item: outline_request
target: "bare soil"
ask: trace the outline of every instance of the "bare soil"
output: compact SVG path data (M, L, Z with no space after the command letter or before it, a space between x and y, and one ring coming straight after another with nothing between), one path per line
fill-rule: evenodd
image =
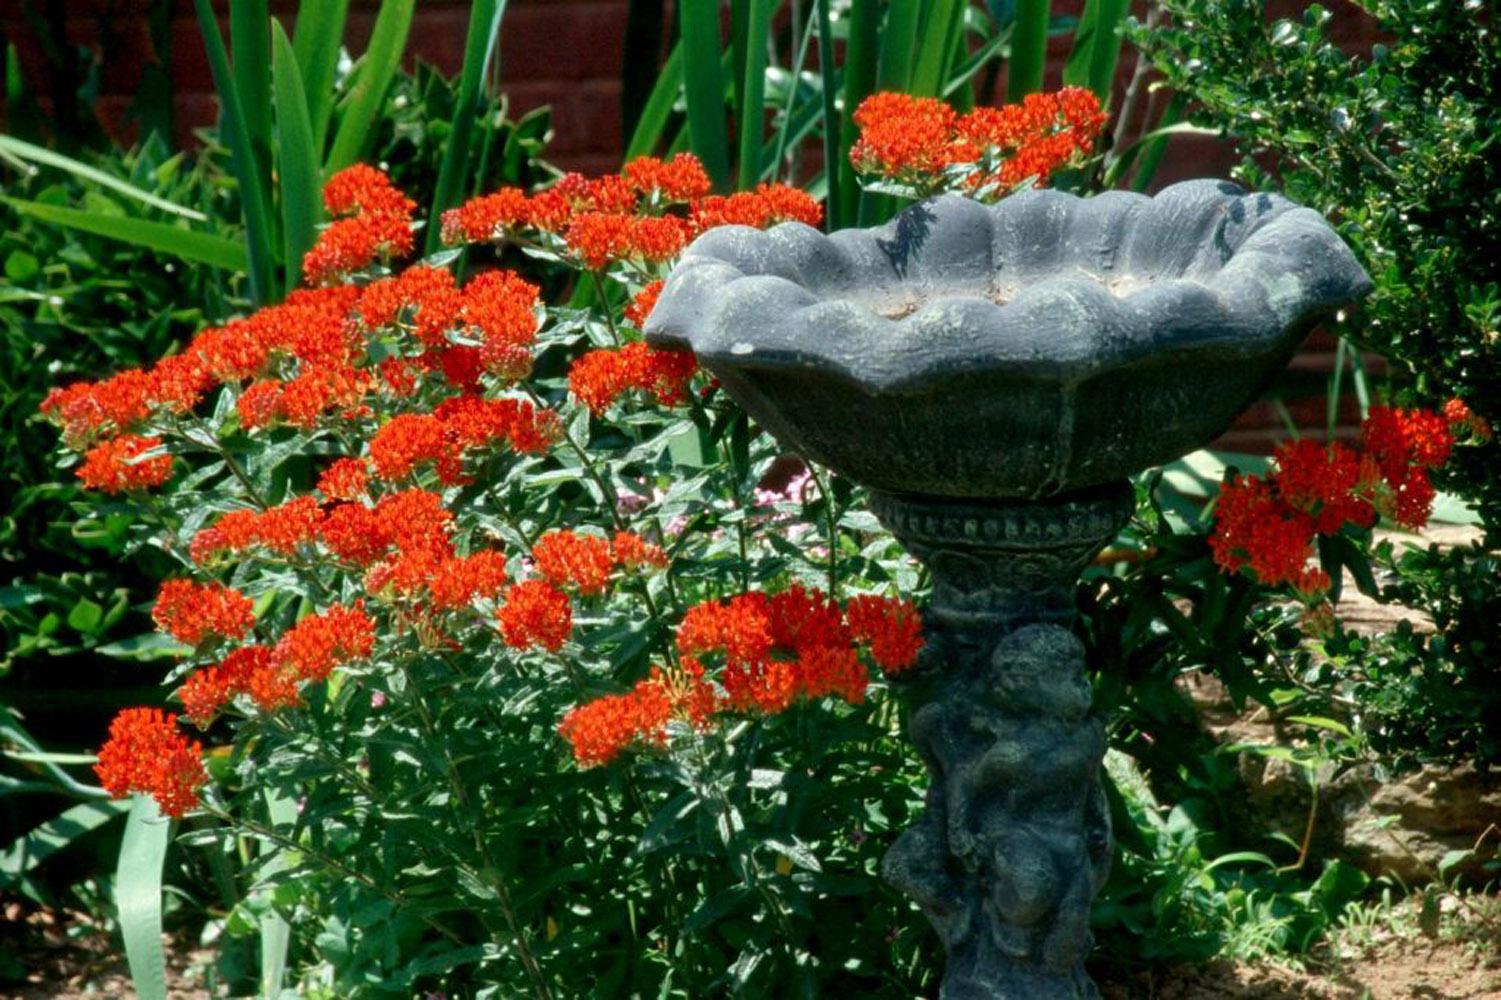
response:
M19 982L0 982L0 1000L122 1000L136 996L119 944L106 935L84 914L31 910L16 902L5 903L0 918L0 957L10 958L19 966L23 979ZM213 951L196 947L181 939L166 935L168 1000L208 1000L212 995L205 986L204 971L213 963Z
M1501 897L1472 896L1464 907L1451 897L1444 898L1442 925L1423 931L1417 906L1403 902L1376 913L1363 925L1338 931L1325 952L1302 968L1267 962L1215 962L1128 974L1094 969L1105 1000L1501 1000ZM0 1000L90 1000L133 997L129 975L115 945L80 920L43 913L21 914L10 907L0 931L0 943L29 970L26 983L0 987ZM169 937L167 953L169 1000L209 1000L214 995L205 985L204 971L213 961L212 951Z

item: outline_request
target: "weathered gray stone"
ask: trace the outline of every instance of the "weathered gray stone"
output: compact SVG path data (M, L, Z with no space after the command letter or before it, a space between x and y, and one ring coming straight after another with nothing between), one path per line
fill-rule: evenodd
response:
M1076 1000L1099 995L1083 971L1091 900L1108 870L1111 834L1099 777L1105 731L1091 707L1083 650L1070 629L1076 575L1131 516L1130 474L1201 447L1224 429L1286 360L1310 325L1371 287L1357 262L1319 215L1285 201L1214 180L1173 185L1154 198L1115 192L1087 200L1054 191L1027 191L990 207L952 196L913 206L879 229L823 234L794 222L765 231L726 226L697 239L670 276L645 331L656 346L689 347L741 405L786 445L871 488L875 514L933 573L923 658L900 682L911 710L911 736L932 774L924 815L889 849L884 875L920 904L949 950L942 997Z
M1021 193L988 207L954 195L914 206L883 227L826 234L793 222L763 232L738 226L712 230L693 243L671 275L647 326L648 340L660 346L689 347L760 423L801 453L872 487L898 492L977 497L1040 497L1116 480L1198 448L1221 432L1281 367L1314 322L1367 291L1370 283L1347 248L1318 214L1270 194L1247 194L1230 183L1204 180L1173 185L1153 198L1116 191L1086 200L1050 189Z

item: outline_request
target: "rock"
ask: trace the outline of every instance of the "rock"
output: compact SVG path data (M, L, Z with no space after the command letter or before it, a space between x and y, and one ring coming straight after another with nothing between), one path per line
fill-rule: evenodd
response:
M1343 854L1373 875L1392 874L1409 885L1431 881L1437 876L1440 863L1451 851L1468 851L1484 838L1474 856L1445 873L1447 877L1459 876L1480 881L1495 878L1482 867L1485 859L1496 857L1501 841L1501 772L1430 766L1412 774L1381 784L1366 774L1365 791L1343 817L1344 837Z
M1318 804L1309 841L1310 859L1339 858L1356 864L1373 877L1394 876L1411 887L1439 879L1441 862L1452 852L1479 848L1473 857L1445 872L1445 882L1457 876L1481 883L1497 878L1483 868L1486 860L1501 857L1501 771L1481 771L1469 766L1427 766L1411 774L1391 776L1370 765L1362 765L1336 776L1332 764L1317 768ZM1311 788L1304 766L1286 759L1247 752L1239 755L1238 770L1247 792L1244 818L1282 833L1300 844L1307 833ZM1292 745L1293 735L1276 727L1259 707L1235 714L1221 683L1200 675L1181 687L1198 707L1206 727L1222 744Z

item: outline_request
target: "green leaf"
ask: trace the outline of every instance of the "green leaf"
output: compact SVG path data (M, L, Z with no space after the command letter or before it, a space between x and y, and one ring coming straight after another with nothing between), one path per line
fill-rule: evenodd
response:
M882 36L877 89L883 91L907 91L911 77L911 64L917 36L922 0L892 0L889 6Z
M172 256L191 263L203 264L233 272L246 272L248 265L245 246L237 241L173 224L122 216L111 216L77 209L10 198L0 198L16 211L50 223L120 241Z
M1351 730L1344 724L1336 720L1324 717L1314 716L1289 716L1287 721L1316 728L1330 730L1348 738L1352 735Z
M316 240L316 227L321 218L321 200L319 196L318 161L303 83L292 46L279 22L273 22L273 79L275 87L277 150L280 160L279 180L281 199L285 279L284 286L289 289L300 283L302 261Z
M271 274L273 246L270 213L264 179L258 170L254 146L212 5L211 0L194 0L207 55L221 105L221 136L230 149L233 168L238 184L245 227L247 272L251 298L258 303L268 303L275 295Z
M1458 866L1466 863L1474 858L1475 852L1471 849L1457 849L1446 852L1439 861L1437 867L1442 878L1449 878L1452 870Z
M776 0L748 0L748 13L746 29L746 53L741 106L736 110L739 127L739 161L736 184L741 191L754 188L760 178L764 132L765 90L767 47Z
M822 866L811 850L795 840L790 842L770 838L763 841L764 846L784 856L793 864L800 868L814 872L822 872Z
M374 132L373 124L400 63L413 15L415 0L384 0L375 21L369 45L361 60L324 169L325 178L359 160L363 155Z
M1063 71L1063 84L1088 87L1106 104L1109 100L1123 38L1122 27L1129 8L1129 0L1087 0L1075 34L1074 45Z
M231 66L234 86L239 98L258 176L268 183L271 175L272 94L270 32L270 17L268 0L229 0Z
M1012 31L1011 55L1007 70L1007 101L1014 102L1041 89L1044 77L1050 8L1050 0L1017 0Z
M148 796L135 795L127 818L115 878L115 893L117 914L133 985L139 1000L166 1000L165 960L162 941L162 872L172 823L160 813L154 800Z
M475 120L486 104L483 86L492 57L498 58L498 42L502 17L506 6L505 0L474 0L471 8L461 73L448 140L445 145L429 219L438 220L444 211L456 205L460 198L471 157L471 144ZM429 225L426 238L426 252L430 254L441 248L441 226Z
M854 112L875 87L880 53L881 6L876 0L853 0L849 13L849 33L846 43L844 62L843 101L845 112L840 139L839 160L841 205L837 207L841 223L852 224L858 220L858 205L862 194L848 154L858 135L853 119Z
M0 857L0 881L9 881L21 877L52 855L84 835L116 817L124 814L130 807L126 801L109 800L86 802L72 806L54 818L39 824L13 842Z
M93 183L155 208L195 221L204 222L209 218L201 212L175 203L74 159L8 135L0 135L0 153L7 153L26 161L62 170L83 181Z
M104 618L104 610L101 605L87 598L80 598L70 610L66 620L69 627L81 633L92 634L97 630Z
M1165 153L1169 136L1159 133L1141 148L1138 167L1130 185L1134 191L1143 192L1150 184ZM1188 99L1186 94L1174 93L1158 122L1159 129L1176 124L1186 111Z
M294 27L293 45L308 104L308 116L320 163L326 137L328 120L333 104L334 84L349 0L301 0Z
M679 13L688 127L692 150L698 156L717 189L728 190L730 186L728 143L725 124L725 85L721 63L719 3L691 2L681 5Z
M37 258L25 250L17 249L7 255L4 264L4 274L9 281L21 284L29 282L40 273L40 264Z
M658 147L678 94L683 85L683 70L682 43L677 43L673 48L662 68L658 79L642 111L624 156L626 161L651 153Z
M918 44L908 92L921 96L935 96L941 93L949 61L954 50L956 38L962 33L964 13L968 5L967 0L932 0L925 14L926 29L918 36Z
M834 61L835 41L830 12L830 0L817 0L819 66L822 86L824 169L826 213L826 229L831 231L839 226L840 220L836 217L838 206L842 204L840 189L841 172L839 166L840 125L836 110L836 74Z
M275 909L268 909L259 921L261 956L261 987L263 1000L276 1000L281 994L285 974L290 936L290 925ZM270 824L274 828L289 828L296 822L297 804L295 800L268 787L264 792ZM262 850L274 852L272 857L261 868L260 877L264 880L289 867L289 862L283 849L262 842Z
M683 926L683 932L690 935L695 934L727 916L753 897L754 891L745 885L733 885L710 897L685 919Z

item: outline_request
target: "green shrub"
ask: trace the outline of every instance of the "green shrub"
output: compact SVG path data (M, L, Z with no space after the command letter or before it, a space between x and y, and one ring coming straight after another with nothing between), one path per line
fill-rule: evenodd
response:
M1197 102L1196 121L1221 129L1249 155L1240 172L1252 185L1271 185L1332 218L1360 256L1377 287L1340 330L1397 363L1394 389L1430 407L1457 396L1493 424L1501 425L1501 286L1495 269L1501 254L1501 42L1492 6L1478 0L1374 0L1363 5L1383 41L1368 54L1347 55L1328 35L1333 15L1315 3L1298 20L1267 21L1260 0L1163 0L1171 25L1133 35L1172 86ZM1501 534L1501 442L1495 441L1453 462L1442 485L1472 502L1492 535Z

